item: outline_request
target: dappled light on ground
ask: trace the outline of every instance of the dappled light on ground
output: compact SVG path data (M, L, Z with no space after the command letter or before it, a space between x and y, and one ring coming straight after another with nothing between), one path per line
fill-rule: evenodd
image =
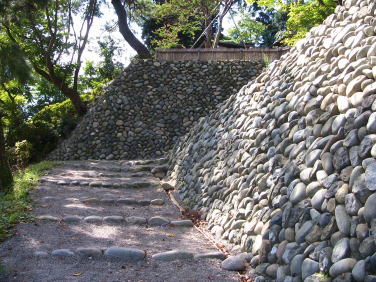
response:
M203 281L208 277L217 277L221 281L235 281L239 279L236 273L228 273L220 268L221 260L209 261L193 260L194 253L210 253L218 251L206 239L191 226L170 225L171 220L180 220L182 216L177 208L171 204L164 190L157 186L159 180L151 175L144 177L128 177L126 172L118 172L122 169L127 170L132 168L131 164L122 165L115 162L96 162L96 167L83 169L90 177L82 178L80 170L75 171L68 163L54 169L44 178L41 187L31 193L36 204L33 212L36 216L35 223L27 223L20 225L16 236L0 246L0 260L17 271L15 275L20 282L37 280L46 281L67 280L75 273L83 273L77 276L84 281L122 281L124 277L147 281L153 281L160 279L164 281L177 281L181 277L191 277L195 281ZM185 255L186 251L191 259L172 261L160 261L153 258L154 255L177 249L181 251L171 256ZM110 179L112 183L125 179L138 185L131 188L104 186ZM141 254L141 259L135 264L128 259ZM87 164L81 162L76 165L83 166ZM110 173L116 176L109 177Z

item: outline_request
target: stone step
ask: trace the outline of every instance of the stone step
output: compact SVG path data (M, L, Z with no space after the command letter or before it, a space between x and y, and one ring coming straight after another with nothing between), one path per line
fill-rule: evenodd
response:
M100 206L104 205L115 206L152 206L159 207L165 205L165 200L160 198L138 200L134 198L98 198L92 197L90 198L86 198L79 200L82 203L86 205L93 206ZM49 203L60 202L62 199L52 196L47 196L40 199L45 203Z
M124 182L118 183L120 182L113 183L115 182L94 181L90 181L72 180L74 181L63 180L41 179L41 182L47 184L52 184L64 186L86 186L100 188L126 189L131 189L150 188L154 188L158 186L157 182L139 181L141 182Z
M119 205L150 206L148 205L157 206L161 206L165 204L165 200L158 198L150 200L139 200L132 198L120 198L116 199L112 198L100 198L102 199L96 198L88 198L80 200L82 203L92 205L98 204Z
M103 171L110 172L126 172L130 173L141 172L151 172L154 168L154 173L159 172L165 171L167 170L167 166L163 163L159 164L159 163L152 164L154 163L148 164L138 164L126 163L123 165L115 165L95 164L91 164L79 163L69 164L65 163L59 167L65 168L66 167L85 170Z
M114 225L120 226L129 225L161 226L184 227L194 227L192 220L173 220L163 217L159 216L155 216L148 219L144 217L138 217L134 216L126 217L116 215L104 216L106 217L92 215L92 216L81 217L79 216L70 216L60 217L49 215L40 215L35 218L42 221L57 222L62 222L68 224L77 224Z
M47 251L38 251L34 252L34 257L41 258L48 258L52 257L61 258L87 257L93 259L106 259L112 261L117 261L129 263L136 263L147 259L157 261L171 261L194 260L212 259L225 260L227 256L221 252L201 253L196 254L192 252L184 250L175 250L152 254L150 257L145 250L130 248L118 247L114 246L109 248L87 247L82 247L66 249L56 249L49 252Z
M88 179L97 178L106 178L104 179L113 178L138 178L151 177L154 175L150 172L139 172L127 173L129 172L117 173L108 172L90 171L83 170L81 171L77 170L76 169L74 173L70 172L64 172L64 170L60 170L63 171L57 175L67 177L71 177L90 178Z
M153 164L160 165L165 164L169 161L168 160L167 158L154 158L156 159L142 160L125 161L121 162L124 164L129 163L129 164L138 165L142 164L146 165Z

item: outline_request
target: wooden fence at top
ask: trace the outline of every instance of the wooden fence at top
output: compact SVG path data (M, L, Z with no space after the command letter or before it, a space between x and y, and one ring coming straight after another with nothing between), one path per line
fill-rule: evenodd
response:
M291 49L287 47L282 48L260 48L238 49L227 48L207 49L202 48L194 49L156 49L156 59L162 61L256 61L265 60L270 62L275 60L279 58Z

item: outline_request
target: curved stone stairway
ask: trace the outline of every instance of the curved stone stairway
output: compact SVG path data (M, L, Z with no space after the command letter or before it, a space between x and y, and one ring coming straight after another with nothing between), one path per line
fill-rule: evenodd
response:
M66 162L50 171L42 180L40 186L31 193L34 201L35 222L20 224L14 237L0 245L0 264L4 265L7 275L0 280L13 281L210 281L239 281L239 273L226 271L221 268L221 263L225 256L212 246L204 236L194 228L191 220L183 219L179 210L171 202L156 176L161 176L165 168L163 159L144 161L90 161L82 162L76 161Z

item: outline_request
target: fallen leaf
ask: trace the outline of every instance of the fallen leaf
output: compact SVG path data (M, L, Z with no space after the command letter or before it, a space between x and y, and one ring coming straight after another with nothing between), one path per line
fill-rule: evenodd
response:
M74 276L78 277L76 276L80 276L84 273L76 273L72 275Z
M176 237L176 234L169 233L165 234L169 237Z

